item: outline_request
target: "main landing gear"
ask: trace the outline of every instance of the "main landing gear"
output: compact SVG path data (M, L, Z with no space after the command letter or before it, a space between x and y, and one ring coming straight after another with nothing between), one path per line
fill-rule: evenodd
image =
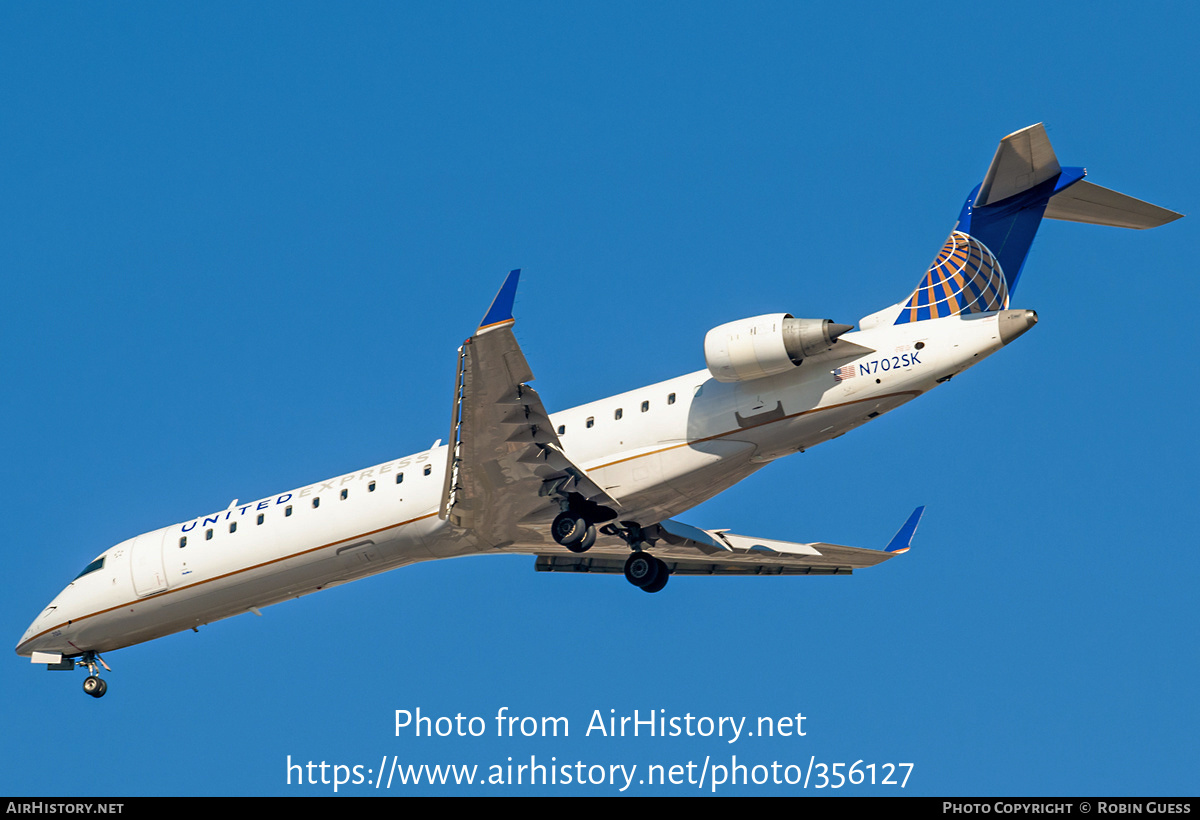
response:
M554 520L551 526L551 533L557 543L576 553L586 552L595 542L597 534L596 526L583 517L572 511L568 510L560 513Z
M563 509L552 522L551 533L557 543L575 553L584 553L594 545L597 535L597 524L614 519L617 515L612 509L589 502L574 492L561 499ZM669 580L670 570L664 562L644 550L652 544L636 522L623 521L618 523L605 524L600 530L603 534L617 536L626 542L633 551L624 565L624 575L631 584L649 593L661 591Z
M663 561L641 550L636 550L630 555L625 564L624 573L627 580L632 584L649 593L661 591L669 580L670 570Z
M99 677L97 665L103 666L106 671L112 671L99 655L93 651L88 651L76 662L76 666L85 666L90 673L83 683L83 689L85 693L95 698L103 697L107 690L107 683Z
M586 552L594 544L597 534L597 525L615 519L617 514L614 510L591 501L576 492L560 492L556 493L561 510L552 523L551 534L558 544L576 553Z
M664 588L670 578L670 570L663 560L649 554L645 549L652 546L654 539L650 538L636 522L623 521L618 524L612 524L603 528L602 533L619 536L628 544L633 551L624 564L624 575L630 583L648 593L659 592Z

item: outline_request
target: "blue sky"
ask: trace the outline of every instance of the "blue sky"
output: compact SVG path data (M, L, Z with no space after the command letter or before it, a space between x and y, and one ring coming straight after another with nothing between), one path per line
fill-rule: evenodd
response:
M149 529L424 449L447 434L455 355L509 269L523 267L516 328L548 409L560 409L701 368L703 333L722 322L772 311L851 322L906 295L927 267L1005 133L1043 121L1063 164L1087 166L1091 181L1195 215L1196 6L1184 3L959 5L610 3L14 4L0 7L0 270L7 298L0 334L7 511L0 524L9 590L0 607L11 645L50 598L103 548ZM929 506L911 553L850 578L675 579L662 595L640 595L621 579L534 574L531 559L498 556L418 565L115 653L105 699L84 697L81 674L47 673L12 655L0 668L6 716L0 743L0 792L47 795L332 794L332 787L287 785L287 759L376 768L385 756L416 764L499 764L670 765L914 763L907 786L845 787L850 794L1196 794L1196 383L1194 216L1148 233L1052 222L1043 225L1012 305L1040 312L1035 331L950 384L848 436L775 464L681 519L765 537L882 546L917 504ZM806 718L804 738L604 738L584 733L593 713ZM485 718L482 738L395 736L395 709ZM567 717L570 738L495 738L493 717L502 706L512 715ZM388 793L614 795L611 785L400 789ZM820 794L813 786L722 786L720 794ZM635 786L632 793L695 794L696 785Z

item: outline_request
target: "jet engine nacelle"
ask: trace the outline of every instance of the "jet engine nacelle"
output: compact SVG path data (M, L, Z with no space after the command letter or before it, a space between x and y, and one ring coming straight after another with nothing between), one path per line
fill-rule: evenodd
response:
M705 357L707 366L713 377L722 382L745 381L778 374L799 366L803 359L819 354L831 348L838 336L852 329L850 325L833 324L832 320L797 319L788 314L771 314L744 319L719 326L709 331L705 339Z

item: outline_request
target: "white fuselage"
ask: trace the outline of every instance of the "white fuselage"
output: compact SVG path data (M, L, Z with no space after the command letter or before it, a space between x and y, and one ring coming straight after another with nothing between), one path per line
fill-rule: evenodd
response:
M37 616L17 646L18 654L103 652L156 638L407 564L495 550L439 517L448 448L440 447L136 536L104 551L102 566L75 579ZM875 350L859 357L807 362L785 374L726 384L701 371L554 414L551 419L568 456L622 504L621 519L650 524L675 516L725 489L772 460L833 438L918 396L1003 346L995 313L880 326L844 335L841 340ZM553 545L505 545L504 552L529 553L563 551Z

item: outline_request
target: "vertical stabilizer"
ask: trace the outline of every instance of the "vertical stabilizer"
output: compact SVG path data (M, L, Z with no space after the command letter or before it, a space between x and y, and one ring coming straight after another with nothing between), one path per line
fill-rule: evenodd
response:
M1006 310L1043 217L1133 228L1151 228L1177 219L1182 215L1084 181L1084 167L1061 167L1042 124L1038 123L1003 137L981 184L967 197L954 230L908 300L901 304L895 323L900 324L948 316Z

